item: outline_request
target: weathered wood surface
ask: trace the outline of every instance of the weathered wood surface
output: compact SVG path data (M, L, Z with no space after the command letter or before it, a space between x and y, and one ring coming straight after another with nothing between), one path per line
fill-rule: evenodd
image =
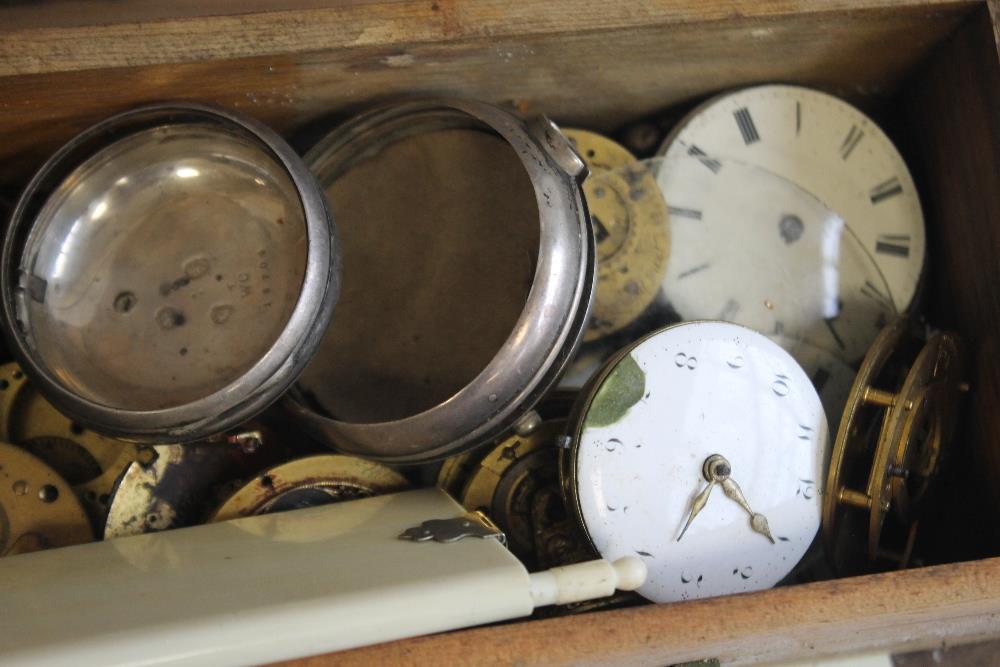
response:
M117 22L107 1L104 15L93 9L74 15L75 1L0 9L0 183L17 184L61 143L88 125L122 109L157 100L200 100L242 110L288 132L335 112L348 113L379 99L418 94L459 95L540 111L572 123L608 130L680 101L730 86L775 80L815 84L855 99L888 94L969 12L972 2L868 0L668 1L633 3L481 0L355 1L328 7L250 12L233 15L233 3L214 1L200 11L220 11L219 15L201 16L188 1L179 6L180 17L169 18L146 1L127 11L128 22ZM41 12L46 12L53 27L39 27ZM250 6L272 7L276 0L259 0Z
M959 644L1000 636L1000 558L983 561L817 583L736 596L664 605L657 605L489 627L411 639L286 663L296 667L394 665L640 665L658 666L715 657L725 664L773 663L777 661L879 650L891 651L924 649Z

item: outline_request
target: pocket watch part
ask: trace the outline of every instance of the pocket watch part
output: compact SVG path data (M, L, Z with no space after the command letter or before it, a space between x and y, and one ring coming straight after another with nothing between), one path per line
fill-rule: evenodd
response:
M256 420L237 433L255 433L260 444L252 448L240 443L246 439L225 437L219 442L201 442L184 445L168 445L151 447L157 456L151 461L135 461L128 466L113 489L103 529L103 539L155 532L200 524L204 522L223 500L244 485L245 481L264 470L296 455L316 450L305 443L296 442L294 448L287 440Z
M103 526L107 514L109 497L117 479L131 462L138 461L148 464L156 455L152 448L107 438L74 422L60 412L36 390L15 362L0 366L0 441L11 442L41 459L69 483L82 502L94 526Z
M382 464L346 456L326 454L304 458L279 465L265 471L233 494L215 512L209 521L223 521L249 516L274 513L393 493L409 489L409 481L396 471Z
M597 242L598 278L593 309L584 341L593 341L625 328L636 320L655 299L666 272L670 246L667 206L653 173L643 164L636 162L613 171L595 170L583 185Z
M493 519L507 536L509 549L531 570L538 567L535 532L536 528L532 515L532 504L537 494L548 488L558 488L559 480L557 439L564 427L564 421L546 421L528 436L512 435L500 443L482 459L477 470L470 477L461 496L461 504L468 509L482 511Z
M676 540L680 542L687 530L698 515L708 502L711 492L715 485L715 479L710 479L705 487L693 498L687 520Z
M766 517L761 513L755 512L751 509L742 492L737 482L730 477L726 477L719 482L725 492L726 496L738 503L749 515L751 528L765 537L773 544L776 543L772 535Z
M567 510L558 484L538 489L533 497L531 507L531 520L534 531L534 554L539 568L544 569L590 560L598 556L586 541L575 521L575 517Z
M828 350L850 365L860 360L883 325L897 313L879 267L838 213L788 179L749 163L698 153L642 162L655 174L669 211L671 250L663 286L663 298L682 320L712 319L735 322L789 342L802 341Z
M769 335L769 337L790 352L810 378L823 403L828 424L838 424L843 412L857 371L832 352L801 340L796 340L780 335Z
M842 418L832 454L823 509L823 534L827 550L842 569L858 567L837 540L854 540L866 545L865 552L870 563L891 551L882 533L891 508L896 507L902 537L909 544L913 539L913 525L919 513L919 503L939 466L942 451L953 437L964 368L959 344L953 334L935 333L926 342L911 320L899 317L884 329L862 363ZM841 530L838 525L859 512L867 516L867 530ZM912 551L912 544L902 551Z
M842 216L864 250L872 257L887 287L878 298L888 300L897 312L907 311L920 285L926 251L924 220L918 194L908 169L897 149L874 121L847 102L816 90L788 85L762 85L726 93L708 100L685 117L662 144L661 153L665 158L686 155L722 155L759 166L797 184ZM865 288L866 275L842 266L842 293L851 297ZM847 360L854 363L865 353L863 348L856 358Z
M583 335L593 291L596 250L581 187L588 169L556 127L545 119L527 121L491 105L454 99L409 101L381 107L339 126L308 153L307 160L324 188L337 223L345 261L345 289L335 323L286 404L313 435L341 452L394 463L427 463L500 438L554 383Z
M470 477L478 467L482 458L490 451L488 447L480 447L448 458L442 463L437 475L436 486L446 491L454 498L458 500Z
M504 533L482 512L474 511L461 516L448 519L436 519L424 521L418 526L408 528L399 535L399 539L421 542L435 541L441 543L452 543L470 537L485 539L494 539L505 544L506 540Z
M40 459L10 444L0 442L0 557L94 541L94 537L89 518L66 481Z
M447 459L439 466L436 478L436 486L445 490L456 500L460 500L470 477L478 470L482 459L489 454L493 447L488 445L478 447ZM536 405L536 409L526 414L513 428L511 434L526 437L547 420L565 419L571 408L576 393L557 389L549 393Z
M785 350L766 337L747 328L725 322L690 322L662 329L624 349L604 367L587 388L570 419L572 443L562 456L562 478L567 502L596 551L606 559L637 553L649 567L649 578L637 592L655 603L757 590L773 586L792 570L811 544L820 524L820 481L828 456L827 424L822 404L808 376ZM697 483L700 478L721 486L732 502L696 502L695 497L708 495ZM692 512L692 503L702 506L679 542L677 538ZM741 489L728 482L737 470Z
M581 129L562 127L561 131L572 145L576 152L593 173L617 170L637 161L636 157L625 147L613 140L596 132ZM599 247L599 259L601 252Z
M665 133L661 128L659 123L651 121L639 121L628 126L619 133L625 145L636 155L640 157L649 157L657 150L663 139Z
M868 388L866 400L876 402L890 400L874 457L866 495L872 500L868 536L869 559L874 559L878 551L883 525L889 508L893 506L906 526L915 519L919 504L927 485L936 475L942 447L951 440L953 433L944 434L936 420L949 421L945 412L957 409L959 352L954 335L938 332L930 337L914 361L898 393L894 396L881 395L873 386ZM927 428L914 430L918 424ZM911 496L911 487L917 492Z
M628 591L617 591L613 596L587 601L556 606L542 607L536 610L532 618L541 619L567 616L632 607L649 603L637 593Z
M678 543L694 519L707 503L712 488L717 484L721 486L726 496L738 504L749 516L752 529L766 537L772 544L775 542L766 519L763 514L755 513L750 507L738 484L731 476L731 465L725 457L714 453L705 460L702 471L704 479L708 484L692 501L690 513L686 522L677 539Z
M155 104L119 114L82 132L52 157L33 178L19 200L4 239L0 283L4 319L18 362L41 394L78 423L113 437L158 443L194 441L227 430L260 412L290 386L314 352L337 298L339 282L333 227L314 177L287 143L264 125L225 110L191 104Z

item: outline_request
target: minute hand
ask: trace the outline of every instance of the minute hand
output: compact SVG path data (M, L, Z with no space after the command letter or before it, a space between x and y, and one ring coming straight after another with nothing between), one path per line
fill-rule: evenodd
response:
M738 484L731 477L727 477L720 482L725 494L731 499L739 504L750 516L752 529L768 538L772 544L776 542L770 532L766 517L762 514L753 512L746 500Z
M712 489L715 483L710 481L709 484L696 496L692 502L688 519L676 541L679 542L694 519L706 504Z

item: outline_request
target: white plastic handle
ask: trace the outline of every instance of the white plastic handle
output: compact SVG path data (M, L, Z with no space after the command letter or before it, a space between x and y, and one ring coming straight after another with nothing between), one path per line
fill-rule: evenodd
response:
M610 596L617 590L634 590L644 583L647 575L646 564L637 556L627 556L612 562L603 559L554 568L541 572L530 574L530 583L531 595L536 607L554 604L565 604Z

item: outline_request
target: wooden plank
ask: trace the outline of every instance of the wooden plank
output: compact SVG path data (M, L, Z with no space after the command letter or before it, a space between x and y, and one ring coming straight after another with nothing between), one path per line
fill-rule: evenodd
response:
M44 158L75 133L109 114L144 102L167 99L207 101L242 110L286 132L294 132L335 112L348 113L383 98L417 94L462 95L547 113L563 121L608 130L668 106L725 87L776 80L820 86L854 99L888 94L968 13L969 4L909 5L890 10L880 6L852 11L817 11L817 3L804 3L804 14L782 14L784 3L741 4L730 18L695 22L691 3L650 3L664 9L647 25L642 14L626 15L618 7L606 19L595 17L599 2L579 2L581 20L569 20L564 34L534 26L518 12L508 21L490 20L477 27L465 17L450 28L434 28L441 18L422 19L426 10L408 2L373 4L387 19L370 24L379 14L357 14L352 29L330 34L330 45L340 44L377 24L393 34L356 40L354 46L227 60L127 66L147 57L120 46L112 68L0 77L0 183L21 184ZM302 31L281 22L270 24L274 49L294 50ZM194 33L173 35L174 46L196 49L206 37L193 19L180 22ZM720 2L705 3L704 16L722 16ZM80 42L89 41L88 30L75 30ZM550 13L547 21L554 25L559 17ZM511 32L514 28L527 30L526 36ZM89 57L106 57L88 49ZM904 39L908 48L895 48ZM559 16L568 16L562 4Z
M362 46L390 46L448 40L483 39L569 33L719 20L838 14L864 10L904 9L918 5L928 10L964 4L955 0L772 0L761 2L753 0L658 0L641 3L610 3L593 0L565 3L530 0L514 3L504 0L449 0L341 1L317 8L291 0L291 9L273 10L280 2L255 0L265 11L240 13L235 3L216 0L197 12L184 2L176 8L177 18L157 5L143 1L112 22L94 8L71 2L37 8L15 7L0 15L0 76L277 55ZM65 25L67 14L92 18L89 25Z
M1000 0L987 0L987 4L992 19L994 35L994 39L996 43L998 54L1000 54Z
M941 535L941 545L957 544L977 537L983 540L982 551L995 554L1000 548L1000 524L995 521L961 521L975 507L1000 507L1000 412L1000 296L1000 188L997 178L1000 173L1000 67L994 21L984 5L957 34L937 51L917 78L905 86L898 103L902 145L921 190L928 223L930 257L930 321L939 326L954 328L964 335L971 351L971 405L962 422L966 427L951 459L965 463L952 477L951 495L931 531ZM951 530L960 540L948 539Z
M320 9L351 4L362 4L387 0L172 0L168 3L157 0L131 0L124 2L117 0L47 0L43 5L34 0L7 0L8 4L0 9L0 33L42 28L65 28L159 21L198 17L236 16L279 11L294 11L308 9Z
M434 664L459 665L663 665L714 657L726 664L766 663L875 650L917 650L973 642L1000 635L1000 558L983 561L817 583L723 598L650 606L481 628L396 642L285 663L296 667Z

